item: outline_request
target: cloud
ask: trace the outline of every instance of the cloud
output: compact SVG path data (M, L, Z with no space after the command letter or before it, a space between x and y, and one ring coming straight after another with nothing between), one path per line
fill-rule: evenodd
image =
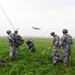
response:
M36 36L49 36L49 34L51 31L55 31L57 34L62 35L61 31L62 31L63 28L65 28L69 29L70 34L74 35L74 29L75 21L74 23L75 17L75 1L73 0L1 0L1 4L7 15L14 26L16 30L18 27L20 34L30 36L28 35L33 36L31 35ZM7 19L5 15L2 11L0 7L0 29L1 27L0 32L1 32L0 34L2 35L6 35L5 31L9 29L13 31L14 31L11 25ZM42 27L41 28L43 29L40 31L34 31L32 30L32 26Z

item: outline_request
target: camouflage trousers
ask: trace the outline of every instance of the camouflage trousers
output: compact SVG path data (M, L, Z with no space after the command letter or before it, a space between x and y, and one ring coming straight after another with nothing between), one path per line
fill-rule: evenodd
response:
M53 49L52 58L53 63L56 63L61 60L61 57L58 53L58 47L56 47Z
M10 46L10 53L9 58L12 58L14 56L16 59L18 55L18 50L19 48L14 46Z
M66 45L63 49L63 63L70 63L71 55L71 45Z

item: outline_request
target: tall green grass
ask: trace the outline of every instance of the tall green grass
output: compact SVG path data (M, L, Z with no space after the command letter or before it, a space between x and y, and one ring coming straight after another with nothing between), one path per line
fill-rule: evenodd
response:
M18 56L18 60L10 62L7 60L9 58L9 54L10 50L8 49L10 49L9 45L8 40L7 38L0 38L0 59L5 61L7 63L11 65L11 68L5 67L1 67L0 65L0 75L75 75L75 45L74 47L75 43L75 40L73 40L72 53L71 57L72 55L71 63L68 67L64 69L63 66L63 64L61 63L59 63L55 66L53 66L53 64L51 60L47 58L49 57L47 56L50 56L52 52L52 48L50 48L50 49L45 52L47 53L41 54L44 50L46 50L50 45L51 47L52 39L48 38L30 38L34 41L36 49L36 52L33 53L29 52L28 51L28 47L24 41L24 44L23 45L19 47ZM59 51L59 52L62 56L62 47ZM42 63L37 61L37 59L43 62L43 65ZM28 38L23 39L26 41L27 39Z

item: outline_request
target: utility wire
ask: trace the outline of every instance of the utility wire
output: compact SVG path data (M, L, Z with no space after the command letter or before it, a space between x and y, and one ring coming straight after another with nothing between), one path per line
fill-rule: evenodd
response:
M14 30L15 30L15 28L10 20L2 7L0 3L0 6L6 17L10 23Z

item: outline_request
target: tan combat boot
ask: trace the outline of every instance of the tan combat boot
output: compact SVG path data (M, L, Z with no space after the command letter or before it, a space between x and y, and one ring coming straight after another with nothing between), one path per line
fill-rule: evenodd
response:
M65 69L67 66L67 64L65 62L63 66Z

